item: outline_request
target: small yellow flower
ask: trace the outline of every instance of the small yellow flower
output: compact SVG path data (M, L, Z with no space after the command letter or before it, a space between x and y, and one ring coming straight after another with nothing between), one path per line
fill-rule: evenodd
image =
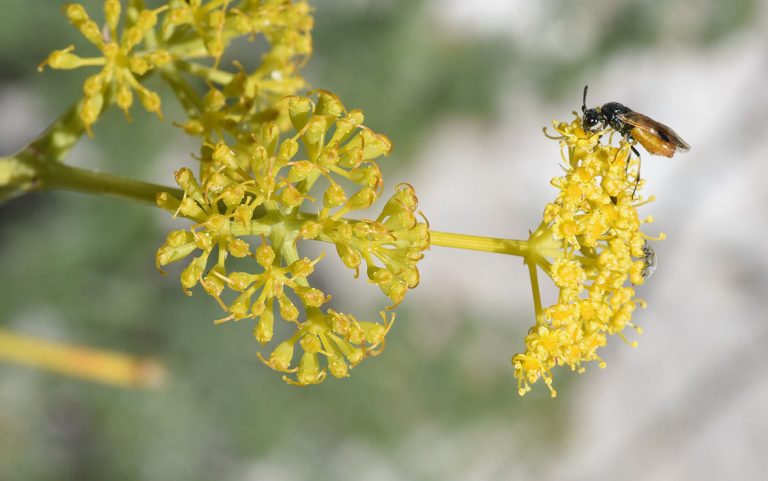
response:
M647 275L645 242L651 239L640 231L641 225L653 219L639 219L637 208L651 200L633 197L636 182L631 173L636 170L628 167L630 146L624 142L617 148L601 142L601 133L586 134L581 127L581 120L578 116L572 123L554 123L562 149L566 152L566 174L551 181L559 191L557 198L545 207L542 225L530 235L526 263L533 269L539 267L550 276L559 289L558 302L536 313L536 323L525 340L526 350L512 358L521 396L529 391L532 384L542 379L554 397L552 368L565 365L578 372L583 372L585 363L596 360L602 368L605 364L596 351L606 344L606 335L615 334L625 339L622 332L628 325L640 331L632 322L632 316L637 306L645 307L628 283L640 284ZM541 305L538 286L534 281L533 290L537 306ZM638 191L643 187L640 180Z
M168 7L162 7L153 10L135 7L135 2L130 8L134 10L132 20L126 25L118 39L118 26L122 13L121 1L117 0L104 0L104 10L106 24L103 30L90 17L82 5L73 3L64 5L63 12L73 26L78 29L83 36L101 52L102 56L86 58L73 54L74 47L70 46L62 50L55 51L38 67L41 72L45 65L55 69L71 69L87 66L100 66L102 71L87 78L83 86L84 97L80 104L79 115L88 133L92 134L91 127L97 120L103 108L105 100L109 93L115 103L128 115L134 100L134 91L138 94L140 101L145 109L162 117L160 98L158 94L142 85L138 79L152 70L169 62L172 58L167 51L161 49L135 50L144 40L146 35L153 30L158 20L158 14Z
M581 290L582 284L586 278L586 274L581 265L578 261L562 259L556 259L550 270L550 275L557 287L575 289Z

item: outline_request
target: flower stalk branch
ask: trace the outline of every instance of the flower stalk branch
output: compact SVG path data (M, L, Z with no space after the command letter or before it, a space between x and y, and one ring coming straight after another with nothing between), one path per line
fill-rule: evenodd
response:
M28 366L35 367L89 380L128 388L147 387L159 387L165 380L165 367L157 361L116 352L66 344L45 340L0 329L0 359Z

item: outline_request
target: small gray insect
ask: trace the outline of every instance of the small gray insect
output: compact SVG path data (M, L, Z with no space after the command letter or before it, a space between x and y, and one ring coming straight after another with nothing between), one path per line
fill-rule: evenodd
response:
M645 279L649 278L655 271L657 267L657 262L656 253L646 240L642 249L643 253L643 259L645 263L644 267L641 271L641 276Z

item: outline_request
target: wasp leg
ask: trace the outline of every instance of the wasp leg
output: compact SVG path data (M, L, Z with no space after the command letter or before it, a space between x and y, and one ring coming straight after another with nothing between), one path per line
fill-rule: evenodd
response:
M637 173L635 185L633 191L632 196L633 200L637 189L639 185L640 177L641 159L640 154L637 149L633 146L631 146L631 149L637 157L638 159L638 171ZM628 171L629 162L629 158L627 161L627 169Z

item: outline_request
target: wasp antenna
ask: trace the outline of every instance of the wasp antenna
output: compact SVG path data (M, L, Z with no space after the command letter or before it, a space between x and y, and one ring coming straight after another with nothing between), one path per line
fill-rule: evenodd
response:
M586 98L588 89L588 85L585 85L583 93L583 100L582 111L583 113L586 112Z

